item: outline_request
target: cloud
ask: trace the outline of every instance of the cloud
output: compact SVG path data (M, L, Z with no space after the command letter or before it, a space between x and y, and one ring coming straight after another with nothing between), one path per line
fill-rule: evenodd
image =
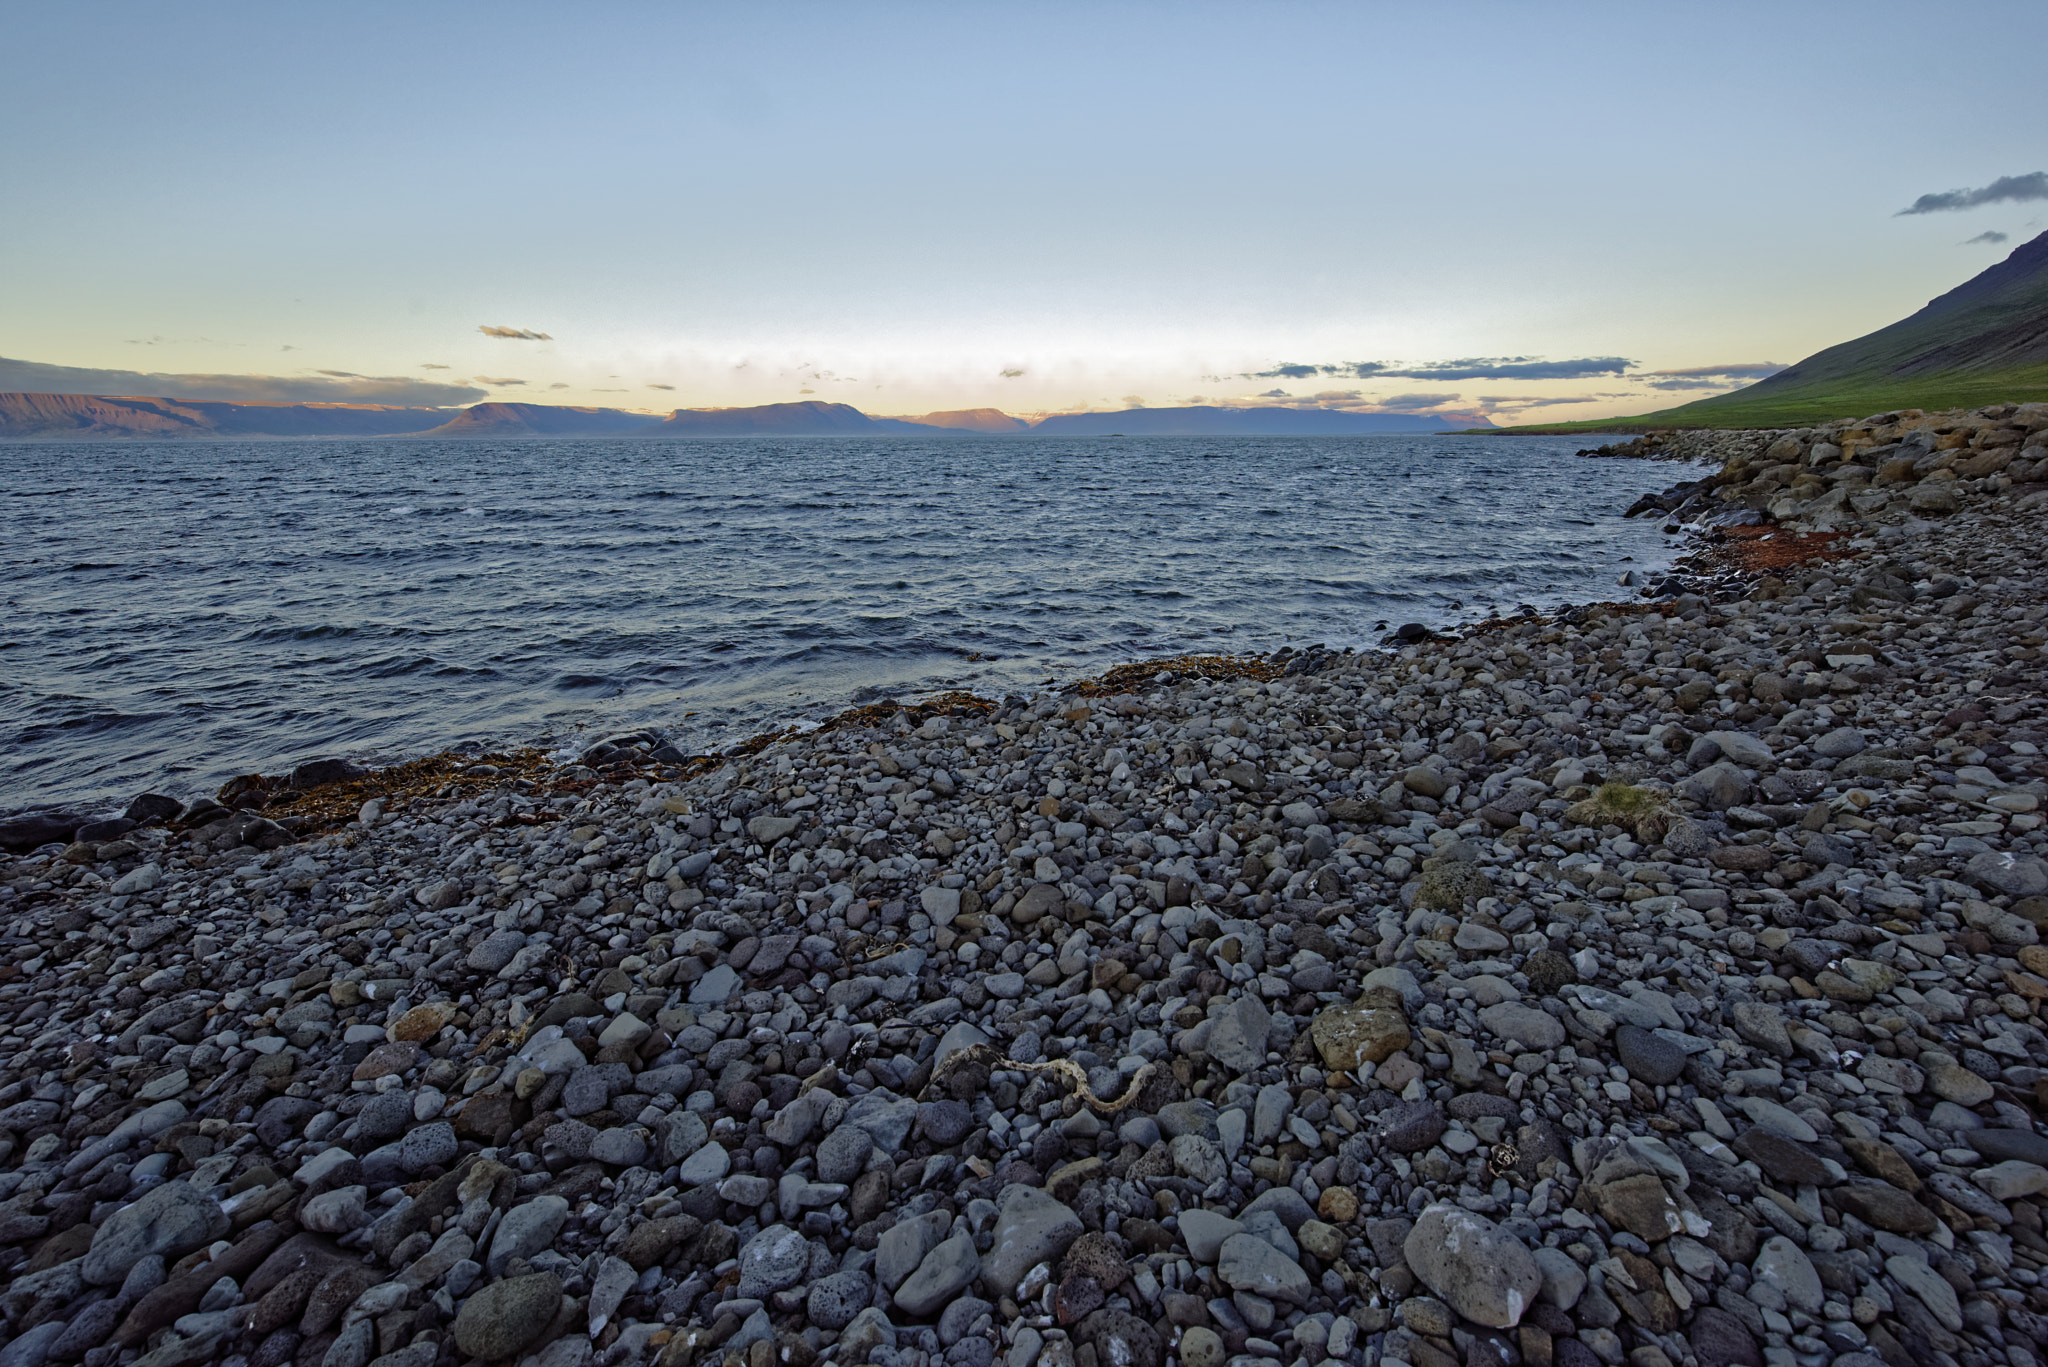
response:
M1530 357L1471 358L1427 363L1405 369L1393 369L1376 363L1355 368L1358 379L1376 376L1442 380L1497 379L1547 380L1585 378L1598 375L1621 375L1637 363L1620 357L1592 357L1558 361L1545 361Z
M673 384L654 383L650 383L646 387L650 389L666 391L672 391L676 388ZM605 392L627 392L623 390L615 391L602 391Z
M1759 362L1755 363L1730 363L1667 369L1646 372L1641 378L1654 377L1709 377L1730 376L1752 378L1762 378L1786 368L1782 363Z
M495 386L523 386L528 382L523 379L513 378L496 378L478 375L472 378L478 383Z
M317 374L334 378L351 379L364 378L358 374L353 372L346 372L335 370L323 369L315 372Z
M1993 245L2001 244L2009 240L2008 234L1993 230L1987 230L1965 241L1962 245L1976 245L1980 244Z
M350 377L156 373L71 367L0 357L0 392L38 392L99 395L138 395L235 402L318 402L440 407L460 406L488 396L474 387L405 377Z
M1777 373L1786 368L1782 363L1757 362L1753 363L1728 363L1652 371L1627 378L1646 384L1651 389L1663 391L1726 389L1748 384Z
M1134 395L1126 395L1120 400L1126 409L1140 409L1145 407L1146 403L1143 397Z
M446 370L451 368L450 366L436 363L422 363L420 368L430 370Z
M1627 397L1619 395L1590 395L1567 397L1512 396L1491 396L1481 395L1478 400L1481 410L1487 414L1504 409L1519 409L1581 404L1606 398Z
M566 382L556 382L549 385L550 390L559 390L566 389L570 387Z
M480 325L478 331L484 335L496 338L518 340L553 340L550 334L520 328L486 325Z
M1017 378L1023 376L1026 372L1023 367L1005 367L998 372L1001 378Z
M1652 390L1673 391L1735 388L1766 378L1786 368L1782 363L1736 363L1661 370L1630 378L1643 382Z
M1419 393L1398 394L1386 399L1365 398L1357 390L1331 390L1300 398L1289 395L1286 390L1276 390L1222 401L1227 406L1239 408L1282 408L1346 412L1411 414L1439 409L1458 402L1460 395L1456 393Z
M1893 216L1903 216L1972 209L1988 203L2048 200L2048 172L2038 171L2027 175L2001 177L1980 188L1955 190L1943 193L1922 195L1910 206Z
M1531 380L1576 379L1600 375L1621 375L1638 363L1622 357L1590 357L1559 361L1547 361L1525 356L1504 357L1472 357L1408 365L1398 362L1352 362L1309 364L1281 362L1269 371L1246 373L1244 379L1305 378L1321 375L1360 379L1397 378L1452 381L1474 379L1516 379Z

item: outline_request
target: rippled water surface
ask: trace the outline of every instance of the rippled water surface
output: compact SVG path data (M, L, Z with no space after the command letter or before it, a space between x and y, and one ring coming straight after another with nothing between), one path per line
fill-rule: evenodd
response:
M1466 618L1487 607L1605 596L1620 562L1663 563L1659 530L1617 514L1660 480L1639 462L1574 459L1575 438L1381 437L1244 439L352 442L0 445L5 621L0 628L0 809L125 797L151 787L186 796L236 774L336 752L385 760L465 741L567 741L647 724L667 727L686 748L719 746L770 722L821 717L852 703L946 687L1010 690L1148 655L1376 642L1386 622Z

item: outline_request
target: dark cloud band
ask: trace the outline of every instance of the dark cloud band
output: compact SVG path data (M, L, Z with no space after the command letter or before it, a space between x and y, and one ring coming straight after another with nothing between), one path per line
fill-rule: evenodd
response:
M1645 382L1650 388L1665 391L1700 389L1725 389L1763 379L1784 369L1781 363L1760 362L1756 363L1730 363L1652 371L1631 378Z
M1364 380L1400 378L1445 381L1496 379L1533 380L1581 379L1604 375L1621 376L1637 363L1622 357L1590 357L1553 361L1524 356L1510 357L1472 357L1407 365L1396 362L1355 362L1308 364L1283 362L1268 371L1245 373L1245 379L1300 379L1318 376L1331 376Z
M2048 200L2048 172L2037 171L2028 175L2000 177L1984 187L1921 195L1911 206L1897 212L1897 216L1917 215L1938 212L1961 211L1992 203Z

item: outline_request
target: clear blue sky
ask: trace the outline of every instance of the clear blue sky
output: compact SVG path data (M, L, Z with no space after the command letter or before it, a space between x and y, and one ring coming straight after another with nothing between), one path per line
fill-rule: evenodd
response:
M2048 167L2039 54L2048 48L2048 5L2025 3L1003 5L8 4L0 70L0 357L109 371L287 377L301 391L328 370L356 397L495 396L661 409L828 397L880 414L992 405L1019 412L1196 400L1421 405L1569 418L1632 412L1697 395L1607 373L1550 378L1495 364L1463 377L1255 376L1284 362L1417 369L1464 358L1625 359L1644 372L1789 360L1898 318L2041 230L2048 200L1897 217L1915 198ZM547 342L486 336L484 325L548 333ZM1520 400L1616 396L1537 410Z

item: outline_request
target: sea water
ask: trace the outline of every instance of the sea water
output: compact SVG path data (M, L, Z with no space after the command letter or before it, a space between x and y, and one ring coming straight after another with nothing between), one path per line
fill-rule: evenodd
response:
M1669 563L1657 521L1623 521L1620 510L1662 480L1640 462L1575 458L1577 438L1390 435L1321 438L853 439L17 443L0 445L5 619L0 634L0 810L210 791L228 776L336 754L382 763L470 741L576 747L621 731L655 726L691 752L719 748L765 727L819 719L861 702L948 689L1028 693L1122 662L1184 652L1271 652L1283 646L1373 647L1402 621L1441 625L1497 611L1614 596L1617 573Z

